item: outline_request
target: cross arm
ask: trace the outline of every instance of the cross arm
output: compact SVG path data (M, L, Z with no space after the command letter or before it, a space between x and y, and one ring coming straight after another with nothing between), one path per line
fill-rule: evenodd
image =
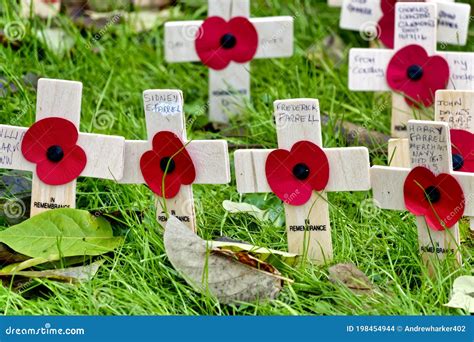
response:
M223 140L198 140L191 141L185 146L190 155L195 165L196 175L195 184L226 184L230 182L230 172L228 150L227 142ZM126 166L123 173L123 177L119 181L119 183L128 184L141 184L145 183L140 168L140 158L145 152L151 149L151 143L147 141L126 140L125 143L125 162Z
M375 38L377 27L377 23L382 16L382 12L380 4L381 0L368 0L364 1L350 0L343 0L342 4L340 20L340 27L344 29L363 32L369 31Z
M411 169L404 168L380 166L373 166L370 173L373 193L373 197L379 207L384 209L397 210L406 210L404 199L403 188L405 180ZM452 174L459 182L464 192L466 201L464 215L467 216L474 216L474 196L470 195L474 192L474 175L469 173L453 172Z
M355 48L350 50L349 57L349 89L355 91L389 91L390 89L386 80L386 72L388 64L393 54L393 50L383 49L373 49Z
M370 189L370 179L368 170L370 164L368 150L363 147L354 147L350 148L326 148L324 151L329 160L330 168L329 182L325 190L329 192L334 191L365 191ZM266 179L265 170L265 163L268 156L273 150L271 149L265 150L253 149L236 151L234 155L235 168L236 172L237 189L239 193L253 193L272 192Z
M283 16L279 17L259 18L249 19L251 23L255 25L259 39L259 45L256 54L254 58L263 58L286 57L293 55L293 18L290 16ZM195 49L195 39L198 34L203 34L198 30L204 21L179 21L177 22L169 22L165 24L165 59L169 62L196 62L200 61Z
M87 156L87 163L85 168L81 174L81 176L116 180L122 178L124 167L124 150L125 138L118 136L113 136L85 133L80 133L78 141L78 145L83 148Z
M450 71L450 79L448 85L448 89L466 90L470 90L474 89L474 53L470 52L438 52L438 54L446 59L449 65Z

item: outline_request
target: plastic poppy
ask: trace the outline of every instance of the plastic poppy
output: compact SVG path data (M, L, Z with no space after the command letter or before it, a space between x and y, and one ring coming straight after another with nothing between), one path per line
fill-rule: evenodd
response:
M378 22L377 31L378 29L378 37L387 48L394 49L395 21L395 5L398 0L381 0L381 7L383 15Z
M85 167L87 162L87 158L83 149L77 145L78 136L78 131L75 125L71 122L63 118L55 117L50 117L38 121L31 126L24 135L21 146L21 150L25 159L36 164L36 173L40 180L49 185L59 185L66 184L74 180L81 174Z
M152 150L145 152L140 159L140 166L142 174L146 182L153 192L160 196L168 199L176 196L180 189L181 185L190 185L194 180L196 175L194 165L192 160L181 140L174 133L167 131L157 132L152 141Z
M444 173L436 176L428 169L424 167L416 167L410 172L405 181L404 186L404 198L406 208L413 214L419 216L424 216L429 227L434 230L440 231L446 228L450 228L460 220L464 213L465 201L463 191L457 180L449 174Z
M329 163L327 157L322 149L318 146L308 141L301 141L294 144L290 151L282 149L277 149L271 152L267 158L265 168L267 182L274 193L282 200L286 203L296 206L305 204L310 198L313 190L318 191L323 191L329 181Z
M205 20L198 31L195 42L195 49L202 63L216 70L221 70L227 67L231 61L239 63L244 63L252 60L257 50L258 44L258 34L253 24L246 17L235 17L228 21L220 17L214 16Z
M450 129L452 152L453 164L453 168L455 171L466 172L474 172L474 134L464 130L454 129Z
M388 84L393 90L398 91L404 94L408 105L415 106L423 105L428 108L433 104L435 92L440 89L445 89L448 83L450 74L448 62L442 56L429 56L422 46L416 45L410 45L401 49L393 56L388 65L386 76Z

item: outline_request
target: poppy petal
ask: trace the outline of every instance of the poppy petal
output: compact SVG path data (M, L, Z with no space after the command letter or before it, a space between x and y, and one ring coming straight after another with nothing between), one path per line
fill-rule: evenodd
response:
M393 56L388 65L387 72L387 83L393 90L402 92L406 97L407 103L411 106L418 106L420 103L427 107L433 105L434 95L437 90L446 88L449 78L449 66L446 60L440 56L429 56L423 47L416 45L410 45L401 49ZM408 69L415 65L421 67L423 72L421 78L417 80L410 79L408 76Z
M410 172L405 180L404 185L404 195L405 205L408 211L415 215L425 215L430 205L425 195L425 189L434 184L435 176L430 170L424 167L414 167Z
M196 174L193 162L185 147L177 135L167 131L157 132L153 139L153 150L145 152L140 159L140 166L143 177L153 192L160 196L168 199L176 196L182 184L189 185L194 181ZM163 187L163 181L164 171L161 165L163 158L172 158L173 165L173 169L168 171L164 180L164 190ZM172 164L166 164L169 168Z
M390 49L394 49L394 43L395 29L394 31L395 23L395 18L394 11L384 14L378 23L377 29L377 33L380 40L384 45L386 47Z
M297 206L305 204L310 199L312 191L311 186L293 176L292 168L297 162L288 150L278 149L271 152L267 158L265 166L265 169L267 181L270 187L277 197L286 203L292 205Z
M432 205L426 215L426 220L429 227L435 230L445 230L445 227L450 228L458 222L463 217L465 202L463 191L457 180L452 176L448 174L441 174L436 177L436 185L435 185L440 192L440 200Z
M404 186L404 198L406 208L413 214L419 216L424 216L429 227L434 230L444 230L444 224L448 228L452 227L463 216L464 210L464 196L463 191L457 180L449 174L441 174L436 176L428 169L424 167L416 167L410 172L405 181ZM439 191L439 199L435 202L431 202L427 199L426 192L431 186Z
M79 146L75 145L71 147L64 148L64 156L60 162L52 162L46 158L36 164L36 173L41 181L49 185L62 185L70 182L80 176L87 163L87 157L85 151Z
M320 147L313 143L308 141L299 141L292 146L291 153L294 159L303 163L309 167L310 172L308 178L304 181L310 184L312 189L318 191L323 191L329 181L329 162L327 157L323 150Z
M78 131L75 125L68 120L57 117L50 117L37 121L28 129L23 138L21 146L22 153L25 159L31 162L36 163L46 160L46 152L48 148L54 145L59 145L64 149L76 145L78 138Z
M215 16L205 19L197 33L195 41L195 49L202 63L215 70L221 70L227 67L231 60L225 50L221 46L221 41L222 36L228 33L228 26L226 21L220 17Z
M235 47L229 50L231 60L240 63L245 63L253 59L257 51L258 45L258 34L256 29L252 23L248 19L244 17L235 17L230 20L228 24L230 31L230 33L234 35L236 39L236 43Z
M450 131L452 150L452 156L457 156L455 155L461 156L462 163L460 168L455 169L455 171L466 172L474 172L474 135L468 131L456 129L451 129Z

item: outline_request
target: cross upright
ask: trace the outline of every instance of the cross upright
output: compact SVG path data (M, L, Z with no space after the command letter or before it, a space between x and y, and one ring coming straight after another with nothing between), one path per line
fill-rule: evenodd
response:
M241 111L245 102L250 96L250 59L255 58L265 58L290 57L293 53L293 17L287 16L260 18L250 18L250 0L208 0L208 19L204 21L193 21L169 22L165 24L165 57L168 62L201 62L209 66L209 116L211 121L219 123L227 123L230 115L237 114ZM208 64L213 59L218 58L221 53L225 58L234 53L237 49L241 50L238 57L230 58L230 63L216 66ZM206 40L205 52L209 57L200 56L198 48L198 40ZM253 29L247 27L245 33L238 33L238 29L242 31L246 20ZM208 35L220 35L216 41L207 41ZM253 56L242 57L243 49L246 55L250 50L255 50ZM217 26L211 28L211 22L218 22ZM240 22L230 25L233 20L238 20ZM248 46L240 47L240 43ZM250 32L256 32L255 36ZM247 42L250 38L251 42Z
M410 120L408 124L408 133L411 168L376 166L371 167L371 179L373 194L376 204L384 209L399 210L409 210L407 199L410 189L420 187L425 198L419 198L418 205L425 205L425 214L421 216L418 212L416 218L418 233L419 249L424 262L433 274L435 259L443 259L449 254L454 255L459 263L461 263L459 226L454 217L459 219L461 215L470 216L474 215L474 201L471 195L474 189L474 174L464 173L453 171L450 136L448 123L443 122ZM433 175L433 184L424 189L423 179L412 182L409 177L419 167L430 170ZM448 178L454 178L458 183L464 195L464 200L447 205L455 196L454 192L456 188ZM433 223L429 223L426 215L435 215L441 226L433 228ZM438 204L445 207L437 207Z
M385 16L392 16L393 9L391 6L392 1L382 0L343 0L341 6L340 27L347 30L358 31L370 38L380 38L380 30L386 30L393 33L393 27L384 27L384 19L387 19L387 25L391 26L394 23L388 18L382 18ZM437 3L437 41L445 44L462 45L466 45L468 36L470 17L470 5L465 3L454 3L454 0L429 0L425 2L433 2ZM384 13L382 5L384 1L388 4L384 5L389 7L385 10L391 13ZM420 1L398 0L398 2L424 2Z
M230 182L230 171L227 142L223 140L187 140L185 119L183 109L183 93L179 90L145 90L143 94L148 140L144 141L125 140L125 166L123 178L118 182L128 184L148 184L155 193L157 200L157 220L163 224L167 221L168 213L178 218L193 230L196 230L195 208L191 183L196 184L225 184ZM195 178L181 183L177 192L171 196L156 190L156 184L149 182L153 175L148 175L144 168L152 166L157 163L157 172L164 176L157 177L156 182L168 186L174 177L178 174L193 169L195 174ZM156 160L148 161L143 157L152 150L156 153ZM178 146L172 154L162 146L170 143ZM186 153L190 158L184 163L177 154ZM168 135L163 138L163 133Z
M49 79L40 79L38 85L36 111L36 123L30 128L5 125L0 125L0 168L28 171L33 171L31 205L31 216L46 210L67 207L75 208L76 186L77 176L98 178L115 180L121 178L123 173L124 137L111 136L78 132L80 121L82 86L81 82Z
M436 28L437 18L436 3L396 3L395 22L395 49L364 49L356 48L350 50L349 63L349 89L356 91L392 91L392 121L391 125L392 137L399 138L407 137L406 127L407 121L415 117L420 118L430 117L434 110L430 108L424 108L420 109L415 106L409 106L404 96L390 87L387 80L387 71L389 63L392 59L401 49L415 45L422 47L430 57L434 55L443 57L449 67L449 81L446 89L471 90L474 86L474 53L452 52L436 51ZM409 78L415 83L419 76L423 77L423 65L413 65L405 70ZM421 67L421 73L414 74L409 72L410 68L415 66ZM436 77L432 72L425 77ZM434 98L434 94L430 95Z
M235 152L235 164L237 188L239 193L258 193L273 192L284 201L289 252L307 255L312 260L321 263L331 260L333 256L327 192L346 191L364 191L370 189L369 170L370 165L368 151L366 147L334 148L322 148L322 141L319 103L317 99L293 99L274 101L274 114L277 130L278 150L258 149L239 150Z

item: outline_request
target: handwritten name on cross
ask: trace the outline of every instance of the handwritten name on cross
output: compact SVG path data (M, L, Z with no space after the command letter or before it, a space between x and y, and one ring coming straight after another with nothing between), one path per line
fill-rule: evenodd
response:
M46 210L65 207L75 208L76 186L76 180L60 185L49 185L40 180L37 174L37 165L26 160L21 151L22 142L28 128L5 125L0 125L0 168L28 171L33 172L32 185L31 216ZM85 153L87 161L80 176L115 180L122 177L124 148L125 139L121 137L86 133L79 133L77 145L81 147ZM68 120L79 130L82 92L82 83L71 81L48 79L40 79L38 85L36 111L36 121L48 118L60 118Z
M450 136L448 124L443 122L422 121L410 120L408 124L410 159L411 168L376 166L371 167L371 180L374 199L376 204L384 209L397 210L407 210L404 195L404 183L413 167L422 166L427 168L437 176L443 173L452 175L460 185L464 194L465 202L456 207L450 215L456 215L463 206L465 216L474 216L474 199L471 194L474 190L474 175L472 174L453 171ZM435 259L443 260L448 254L454 255L457 261L461 263L461 256L459 250L460 240L458 223L454 224L450 229L436 230L429 228L424 216L417 216L417 222L419 247L424 263L428 265L430 272L433 273ZM437 200L430 202L435 204ZM449 193L444 195L449 197Z
M437 41L445 44L462 45L466 45L468 37L468 31L470 19L470 5L463 3L454 3L454 1L438 0L429 0L425 2L433 2L437 3ZM379 25L379 22L383 15L381 4L382 0L344 0L342 4L340 20L340 27L347 30L358 31L370 37L377 37ZM401 2L412 2L410 1L398 1ZM416 3L421 1L412 1Z
M322 192L312 191L309 200L301 205L293 205L303 193L298 189L290 190L285 197L285 212L289 251L294 253L307 254L309 258L317 262L324 262L332 259L333 253L329 215L329 205L326 192L347 191L364 191L370 189L369 170L369 159L368 150L363 147L354 147L350 148L323 148L329 164L329 181ZM274 114L277 127L278 149L291 150L298 142L306 141L321 147L322 143L319 102L315 99L293 99L274 102ZM257 193L272 192L266 173L266 167L267 159L274 150L268 150L248 149L235 151L235 164L237 188L239 193ZM287 165L293 172L292 178L287 182L292 182L302 178L294 173L297 167L302 165ZM306 168L308 175L319 170L313 170ZM316 157L311 154L306 157L310 160Z
M140 165L140 161L144 153L152 149L153 138L160 132L172 132L181 139L193 162L196 174L193 184L225 184L230 182L230 171L227 142L223 140L187 140L185 119L183 109L183 93L179 90L145 90L143 94L144 107L146 120L148 140L144 141L126 140L125 145L125 166L123 178L118 182L128 184L146 184ZM178 194L172 198L165 199L157 195L157 220L164 224L167 220L167 214L165 210L185 223L192 229L196 231L195 206L193 196L192 185L181 185Z
M388 64L394 54L403 47L414 44L418 45L424 48L430 56L437 54L448 62L450 75L447 89L469 90L474 88L474 53L452 52L436 51L436 3L396 3L395 34L395 50L381 49L351 49L349 59L349 89L356 91L392 91L392 136L398 138L407 137L406 125L409 119L416 117L426 117L428 111L432 113L432 108L425 108L418 110L408 105L402 95L394 92L387 83L386 74Z
M289 57L293 55L293 18L288 16L261 18L250 18L250 0L208 0L208 17L218 16L227 21L236 17L246 17L254 26L258 35L258 46L254 58L266 58ZM230 115L237 114L241 111L245 103L246 99L250 98L250 62L242 63L231 62L228 66L220 70L209 68L209 117L212 122L227 123ZM206 35L205 30L199 30L204 21L185 21L181 22L169 22L165 24L165 57L168 62L196 62L201 61L194 46L197 35Z

